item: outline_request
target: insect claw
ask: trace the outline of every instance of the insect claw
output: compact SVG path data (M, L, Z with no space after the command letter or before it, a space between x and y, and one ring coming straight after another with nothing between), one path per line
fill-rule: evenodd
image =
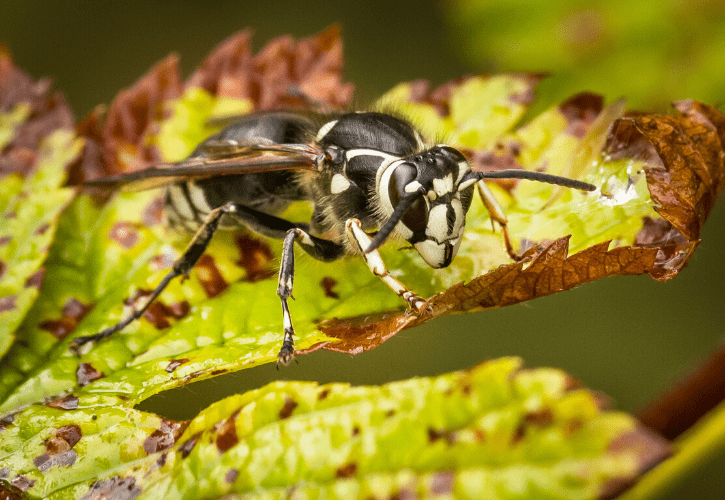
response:
M288 366L294 358L294 348L290 345L284 344L280 350L278 355L277 366L278 370L280 365L284 366Z

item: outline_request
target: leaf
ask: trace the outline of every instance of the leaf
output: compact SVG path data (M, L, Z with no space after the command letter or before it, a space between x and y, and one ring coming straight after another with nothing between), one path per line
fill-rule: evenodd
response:
M66 167L75 160L82 145L68 129L71 114L60 97L49 95L46 82L34 82L14 66L8 54L0 52L0 212L0 314L0 358L5 354L13 340L14 333L38 295L43 279L44 270L42 266L55 232L60 214L73 195L73 189L61 188L65 178Z
M554 498L596 498L613 494L668 453L667 443L637 425L628 415L601 409L602 400L559 371L550 369L522 370L518 358L504 358L464 371L431 378L418 378L377 387L351 387L346 384L321 385L303 382L280 382L215 403L189 422L172 422L128 408L129 403L110 396L66 398L43 405L32 405L4 424L0 470L8 483L34 497L83 498L113 497L122 493L132 498L214 498L231 493L257 498L324 496L350 498L441 495L453 493L456 498L530 498L547 491Z

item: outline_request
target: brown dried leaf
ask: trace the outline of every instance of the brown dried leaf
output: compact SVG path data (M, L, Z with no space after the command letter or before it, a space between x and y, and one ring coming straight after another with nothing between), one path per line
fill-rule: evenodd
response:
M74 121L71 111L60 92L52 92L50 79L35 80L15 66L8 51L0 46L0 113L9 112L21 104L29 106L29 115L15 130L12 138L0 152L0 176L13 172L29 175L35 164L37 147L42 139L58 129L72 129Z

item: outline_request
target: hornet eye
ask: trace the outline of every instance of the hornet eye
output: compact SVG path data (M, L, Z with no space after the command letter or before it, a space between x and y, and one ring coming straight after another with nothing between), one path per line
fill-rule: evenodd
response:
M393 209L398 205L402 197L406 196L405 187L416 179L417 173L415 166L407 163L403 163L396 167L391 177L388 192ZM401 219L404 225L414 232L424 231L427 225L428 215L428 209L422 195L416 199L408 210Z
M405 187L415 179L417 175L417 171L415 167L408 163L403 163L396 167L391 177L388 190L391 203L394 209L399 203L401 198L405 196Z
M402 219L403 224L415 233L423 231L426 229L428 221L428 211L426 203L422 195L416 198L412 205L404 215Z

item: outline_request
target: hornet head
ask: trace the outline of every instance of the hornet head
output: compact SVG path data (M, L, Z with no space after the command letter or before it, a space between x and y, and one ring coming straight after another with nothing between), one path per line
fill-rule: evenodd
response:
M412 244L426 262L433 268L442 268L449 265L457 253L463 235L466 214L470 206L474 182L479 179L470 177L471 169L465 157L458 151L448 146L439 145L413 156L393 161L379 171L376 181L377 192L380 197L382 207L389 217L376 236L367 252L377 248L395 230Z

